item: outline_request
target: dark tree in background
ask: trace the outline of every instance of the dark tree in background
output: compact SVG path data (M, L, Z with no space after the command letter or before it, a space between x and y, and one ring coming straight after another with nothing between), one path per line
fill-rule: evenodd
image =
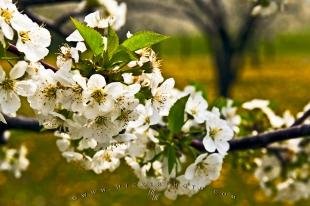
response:
M206 36L212 55L214 66L215 67L218 81L218 91L219 95L226 97L230 96L230 91L233 84L236 80L243 63L245 51L249 46L253 47L258 37L267 30L267 26L272 24L276 14L284 10L287 5L281 4L281 0L277 1L271 0L259 0L255 1L245 0L181 0L176 1L170 0L163 3L158 3L164 1L146 1L132 0L128 4L129 10L152 11L160 12L164 15L170 16L177 15L181 13L185 14L190 21ZM268 8L272 2L278 5L276 12L267 11L270 15L253 14L253 9L259 5L264 9L273 9Z
M281 11L285 10L285 5L281 4L282 0L210 0L127 0L128 14L139 12L150 13L157 13L167 18L167 20L172 17L185 18L197 27L207 38L217 76L218 91L219 95L226 97L230 96L231 88L237 78L243 63L246 49L255 44L259 36L266 31L267 25L271 25L275 15ZM21 0L17 2L33 20L44 23L47 28L64 37L71 32L65 25L70 21L70 16L81 17L90 12L95 10L98 5L95 0L84 1L84 5L72 11L67 12L50 22L44 21L44 18L35 15L28 9L34 6L74 2L79 3L83 1L77 0L66 0L62 1L54 0ZM267 9L271 2L276 2L278 6L276 12L268 16L260 15L253 15L253 10L256 6L260 5ZM121 30L122 36L130 29L130 18L128 18L129 24ZM162 27L168 26L166 25L159 25ZM235 15L239 18L234 19Z

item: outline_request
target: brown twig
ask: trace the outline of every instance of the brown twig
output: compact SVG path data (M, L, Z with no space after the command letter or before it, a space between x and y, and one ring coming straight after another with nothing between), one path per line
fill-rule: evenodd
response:
M310 118L310 109L308 110L299 118L292 124L292 127L295 126L302 124L309 116Z
M19 51L18 50L14 45L10 44L7 49L7 51L8 51L18 56L22 56L22 53ZM57 71L57 68L52 65L45 62L41 60L42 61L38 61L47 69L50 69L54 71Z
M303 137L310 137L310 125L301 125L293 127L278 130L259 134L257 135L244 137L239 139L232 140L229 142L230 146L230 151L237 151L242 150L264 148L268 146L268 145L272 143L286 140L291 139ZM3 132L10 129L19 129L39 132L41 128L39 124L35 119L23 117L11 117L5 116L6 120L8 124L0 123L0 130ZM205 151L203 144L200 140L193 140L191 144L193 147L200 151Z
M305 137L307 136L310 137L310 125L299 125L301 126L296 126L269 132L258 134L258 135L243 137L239 139L232 140L229 142L230 146L230 151L244 150L251 149L263 148L267 146L272 143L296 138ZM199 140L193 140L191 145L197 149L201 151L205 151L205 149L201 141Z

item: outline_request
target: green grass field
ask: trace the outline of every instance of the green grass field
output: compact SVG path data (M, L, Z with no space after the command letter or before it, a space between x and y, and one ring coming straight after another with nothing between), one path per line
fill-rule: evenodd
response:
M136 187L136 179L127 166L121 166L114 174L106 173L97 176L92 172L83 170L80 166L67 162L61 156L55 144L55 136L19 131L14 131L8 145L16 147L22 143L26 144L29 150L30 166L20 179L15 179L11 174L0 173L0 206L80 206L85 205L89 206L102 205L127 206L146 205L150 206L157 205L238 205L242 206L263 205L281 205L283 204L273 202L264 196L257 183L250 173L242 172L225 163L221 178L202 192L190 198L186 197L179 198L175 201L171 201L159 194L158 198L147 191ZM309 101L310 59L308 53L294 56L284 54L271 59L263 59L261 66L257 67L247 63L233 90L232 97L241 101L249 100L253 98L263 98L270 99L280 112L287 108L295 112L299 111ZM203 84L211 100L216 97L215 82L215 76L210 59L205 54L187 58L173 57L169 55L163 58L163 71L166 77L174 77L180 89L189 82L196 81ZM310 200L298 202L298 205L310 205ZM29 115L29 111L25 107L21 113ZM87 193L87 197L83 197L82 193ZM288 202L283 205L292 205ZM105 188L105 192L100 191Z

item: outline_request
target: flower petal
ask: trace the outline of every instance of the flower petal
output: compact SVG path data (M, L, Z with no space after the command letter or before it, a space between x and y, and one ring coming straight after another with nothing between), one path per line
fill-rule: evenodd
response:
M8 24L4 23L2 23L1 28L4 35L7 39L12 40L14 35L14 31L13 30Z
M190 180L194 178L196 169L196 164L192 164L188 166L185 172L184 177L188 180Z
M11 70L9 76L10 74L10 79L17 79L23 76L25 73L28 66L28 63L25 61L21 61L17 62Z
M216 148L216 146L214 142L210 137L206 136L203 140L203 144L205 148L208 152L214 152Z
M0 82L4 81L6 74L1 65L0 66Z
M11 114L14 115L18 109L19 109L21 105L19 96L14 93L15 92L9 92L11 93L7 93L3 100L1 102L1 106L3 113L7 114Z
M74 32L69 35L66 39L66 41L70 41L69 42L71 41L75 42L84 41L83 37L81 35L78 31L79 30L75 30Z
M205 153L200 155L196 158L195 163L196 164L197 164L204 160L208 155L208 153Z
M36 84L31 80L24 80L26 81L22 81L16 82L15 86L16 86L15 90L18 95L24 96L26 97L34 95L35 92L37 88Z
M81 52L83 53L84 52L87 50L86 45L82 42L78 42L76 46L76 49Z
M218 152L222 154L226 154L229 148L229 143L225 141L215 141L216 149L217 147Z
M0 111L0 122L7 124L7 123L2 113Z
M99 88L103 88L106 84L105 78L101 75L97 74L93 74L95 75L92 75L89 79L87 83L88 88L90 89Z
M218 165L222 164L222 160L223 158L220 154L216 153L212 153L214 154L209 155L206 160L207 163L211 165Z

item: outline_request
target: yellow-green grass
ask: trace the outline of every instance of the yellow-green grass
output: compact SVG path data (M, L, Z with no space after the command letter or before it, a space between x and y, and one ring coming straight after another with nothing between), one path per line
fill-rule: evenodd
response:
M140 205L220 205L282 205L281 203L275 203L265 196L259 188L257 181L250 174L231 167L226 159L222 173L221 178L202 192L190 198L186 197L179 198L175 201L171 201L160 195L158 200L153 196L146 190L139 189L135 186L137 180L127 166L121 166L116 172L97 175L90 171L85 171L78 165L66 162L61 156L55 144L55 137L47 134L39 134L21 131L14 131L8 145L16 147L22 143L26 144L29 149L30 166L19 180L6 173L0 173L0 206L50 206L115 205L135 206ZM251 65L247 65L242 73L233 90L232 96L239 100L249 100L253 98L264 98L272 100L278 107L282 111L287 108L297 112L309 101L310 59L306 57L282 56L272 60L265 60L260 68L253 69ZM163 60L163 71L166 77L175 77L177 84L180 88L192 81L197 81L203 84L207 89L211 100L216 97L214 72L211 68L211 63L209 57L193 57L185 59L171 58ZM309 205L310 201L302 201L297 205ZM29 110L25 107L21 113L30 115ZM88 193L88 198L82 198L81 193ZM109 187L109 191L103 192L99 190ZM95 194L91 194L91 190L96 190ZM286 202L284 205L293 205ZM125 184L128 184L126 189Z
M269 99L279 110L289 109L296 112L300 110L306 104L310 101L310 55L299 55L297 56L281 56L270 59L265 59L258 65L254 65L246 62L244 67L240 70L238 79L233 87L231 97L239 101L246 101L255 98ZM163 59L163 73L168 77L175 77L177 84L180 88L192 82L197 82L203 85L210 99L213 100L218 97L217 92L216 72L213 68L213 63L209 57L199 56L201 57L192 57L189 59L183 58Z

